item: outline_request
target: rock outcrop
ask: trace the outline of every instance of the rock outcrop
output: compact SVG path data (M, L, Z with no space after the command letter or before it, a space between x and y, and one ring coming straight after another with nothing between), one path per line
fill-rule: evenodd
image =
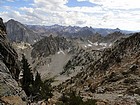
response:
M20 71L20 69L18 63L18 58L17 54L13 48L11 46L6 37L6 28L1 18L0 19L0 104L3 103L2 105L5 103L6 104L12 104L17 105L18 101L17 99L15 104L14 102L11 103L12 100L14 100L14 98L10 98L8 102L6 101L4 100L6 100L11 96L15 97L20 100L21 103L23 97L24 99L26 96L24 92L19 86L18 82L18 78Z
M32 57L34 58L43 56L46 57L50 55L52 55L56 53L61 50L65 51L66 50L72 51L74 48L74 44L69 40L63 37L49 35L51 36L47 37L46 37L41 40L33 45L33 49L31 53Z
M102 51L89 49L83 50L85 49L81 49L75 53L72 57L63 68L64 68L64 71L60 74L67 74L68 75L75 71L81 71L83 69L92 62L95 61L101 57L102 53Z
M59 86L58 86L61 91L62 92L71 90L75 90L80 92L82 96L86 98L88 97L96 99L104 100L108 100L108 102L112 105L116 105L116 103L119 103L118 105L122 105L121 103L127 103L123 105L137 105L136 104L136 102L140 102L140 87L140 59L140 33L136 33L131 36L130 37L119 40L110 48L104 50L101 57L87 66L83 71L65 82Z

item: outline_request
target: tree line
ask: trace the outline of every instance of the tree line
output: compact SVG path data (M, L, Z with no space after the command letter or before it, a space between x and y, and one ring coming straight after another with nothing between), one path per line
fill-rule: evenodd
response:
M30 65L24 55L22 55L22 59L21 62L22 66L22 70L23 76L22 74L21 84L22 88L25 92L27 96L31 98L32 101L38 101L43 99L48 100L48 98L51 98L53 94L52 93L52 89L51 82L53 81L49 80L42 81L41 78L40 74L37 71L35 78L34 77L32 71L32 69Z

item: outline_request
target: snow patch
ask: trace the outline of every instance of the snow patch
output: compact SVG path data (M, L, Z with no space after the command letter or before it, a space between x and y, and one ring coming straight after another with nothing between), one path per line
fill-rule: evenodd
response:
M105 47L104 45L103 49L107 48Z
M26 49L28 47L23 45L21 45L16 46L20 49Z
M105 46L106 48L107 44L108 43L99 43L100 46Z
M34 40L34 43L38 42L36 41L38 40Z
M110 48L112 45L112 43L110 43L109 46Z
M15 45L18 49L22 49L22 50L27 48L31 48L31 45L28 43L21 42L19 43L13 43L13 45Z
M19 79L22 79L23 77L23 72L21 71L20 70Z
M99 44L100 43L97 42L93 43L93 45L98 46Z
M91 47L93 45L89 44L87 46Z
M86 44L84 47L87 48Z
M48 64L48 68L50 65L51 64Z
M61 53L65 55L64 51L61 50L61 49L56 53L59 54Z
M69 48L68 51L69 53L71 50L71 48Z
M89 43L92 44L94 44L92 42L88 40Z
M27 30L25 28L22 29Z

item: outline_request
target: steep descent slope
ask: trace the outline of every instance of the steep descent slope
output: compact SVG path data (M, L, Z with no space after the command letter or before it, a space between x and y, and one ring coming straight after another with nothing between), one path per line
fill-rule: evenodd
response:
M102 42L106 37L101 38L97 39L99 41L98 45L96 42L94 43L87 39L86 38L82 40L83 39L77 38L70 38L59 36L55 36L51 35L47 37L45 37L41 40L36 43L32 46L33 48L31 52L31 57L30 62L32 65L33 69L38 71L46 77L48 76L46 75L53 75L54 77L54 74L58 76L59 74L63 75L64 74L69 74L65 77L76 75L74 74L77 73L83 69L83 67L87 66L88 65L92 62L95 61L100 58L102 51L98 51L101 50L102 50L107 47L110 47L111 43L116 39L125 35L118 32L115 33L110 35L111 37L103 43ZM111 39L113 40L112 41L110 41ZM112 39L112 35L113 37L113 39Z
M63 69L63 67L68 61L77 49L77 48L72 41L64 37L57 36L53 36L51 35L49 36L44 38L39 41L32 46L33 48L31 52L31 64L34 70L36 70L40 72L43 78L47 77L51 77L58 76Z
M87 65L94 61L95 61L101 57L102 51L97 50L93 50L92 48L88 49L79 49L71 58L66 64L67 65L64 65L63 69L64 67L64 69L61 74L65 74L68 75L74 72L74 71L78 71L81 70Z
M17 53L15 51L11 46L6 37L6 28L4 24L3 23L2 19L0 17L0 104L2 104L2 105L6 103L8 104L12 104L17 105L21 104L25 105L24 104L21 98L26 97L25 93L22 90L19 86L17 82L18 80L18 76L20 71L20 67L19 69L17 58L18 59Z
M96 61L91 63L85 70L73 77L68 81L59 86L60 91L65 91L74 90L79 91L83 97L91 97L96 99L105 100L111 103L111 105L122 105L121 102L124 105L136 105L136 101L140 101L140 87L140 59L140 33L136 33L131 36L127 38L124 38L116 42L112 47L112 48L105 49L102 54L101 58Z

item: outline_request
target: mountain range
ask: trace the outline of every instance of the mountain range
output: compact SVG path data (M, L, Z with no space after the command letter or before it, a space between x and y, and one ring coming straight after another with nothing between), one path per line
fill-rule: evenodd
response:
M107 35L115 32L119 32L125 34L129 34L134 32L129 31L121 30L117 28L118 29L106 29L98 28L86 27L70 26L66 26L56 25L48 26L32 25L25 25L19 22L12 19L5 23L8 37L11 41L16 42L26 42L32 44L33 44L38 41L42 38L46 36L52 35L55 36L60 36L72 38L86 37L90 37L99 34L99 36L101 35L102 37L107 36Z
M112 46L115 41L121 38L125 38L131 35L129 34L125 34L119 29L96 29L85 27L81 28L81 27L74 26L74 27L70 26L66 27L66 26L55 25L51 26L45 26L25 25L23 24L14 20L9 20L6 24L7 34L9 39L11 40L16 51L18 54L20 60L23 52L28 59L34 71L38 70L37 71L41 73L43 80L47 77L57 77L56 80L61 82L72 76L76 75L81 69L91 62L97 60L97 58L99 58L98 54L101 55L103 50ZM106 34L102 35L102 33L110 33L106 35ZM100 34L97 31L101 32ZM65 74L69 74L69 76L67 75Z
M107 29L87 27L69 26L65 26L55 25L51 26L29 25L25 25L21 23L14 20L10 20L4 25L1 20L0 25L0 47L2 50L0 51L1 63L1 75L9 70L8 75L11 75L10 79L16 83L18 88L19 88L17 76L16 74L19 74L20 70L19 63L18 63L21 58L22 54L24 54L30 64L34 74L38 71L41 75L41 79L44 80L50 78L54 80L52 84L54 87L54 96L51 100L56 100L49 105L55 104L55 102L59 100L60 96L59 94L67 93L70 91L74 91L83 98L83 100L91 99L95 99L97 101L96 105L138 105L140 102L140 63L140 33L135 33L130 31L126 31L118 29ZM10 81L6 84L1 81L0 86L3 85L4 86L11 82ZM3 90L9 92L10 85L8 85L8 89ZM18 99L23 98L22 96L18 95ZM2 76L0 80L4 80L5 77ZM22 95L26 98L26 96L23 91ZM2 94L1 87L0 89L0 94ZM13 95L15 93L9 93ZM2 68L6 67L7 69Z
M103 36L105 36L109 34L114 32L118 32L125 33L125 34L132 33L132 31L120 30L119 28L113 29L98 28L86 27L70 26L63 26L55 24L56 25L48 26L32 25L27 25L27 27L35 31L36 32L38 32L43 35L50 33L55 34L67 36L74 36L72 37L83 36L92 35L96 33L98 33L102 35Z

